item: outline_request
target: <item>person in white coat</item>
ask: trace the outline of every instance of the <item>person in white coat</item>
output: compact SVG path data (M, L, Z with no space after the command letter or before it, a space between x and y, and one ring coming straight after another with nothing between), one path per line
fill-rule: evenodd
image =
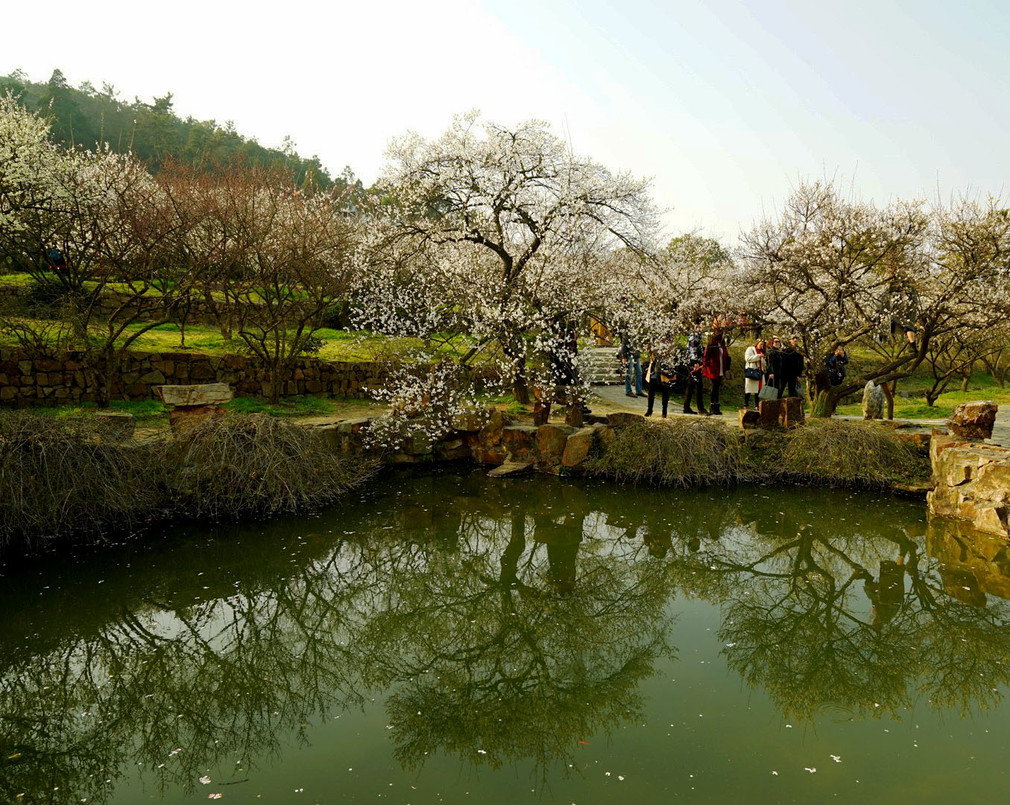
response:
M765 356L765 340L758 338L754 344L747 347L744 356L744 395L745 409L749 409L751 405L751 396L754 395L754 404L757 405L766 369Z

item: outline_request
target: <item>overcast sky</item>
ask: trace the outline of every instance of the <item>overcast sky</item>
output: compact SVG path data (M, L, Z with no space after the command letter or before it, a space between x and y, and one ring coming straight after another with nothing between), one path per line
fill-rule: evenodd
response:
M993 0L849 0L832 3L797 0L624 0L620 3L565 0L449 0L322 3L292 0L267 6L214 0L179 0L170 4L104 0L99 4L53 0L4 8L0 74L22 68L32 80L45 81L58 66L72 85L112 83L126 100L172 93L178 115L234 122L239 132L275 147L289 134L304 156L318 155L333 174L348 165L368 184L378 176L389 139L410 129L434 137L447 127L453 114L477 107L490 119L511 124L534 116L548 121L576 150L612 168L651 177L670 234L699 229L733 245L740 231L776 209L797 181L835 177L849 195L879 203L912 195L946 199L956 192L1003 194L1009 165L1010 110L1005 85L1010 74L1010 4Z

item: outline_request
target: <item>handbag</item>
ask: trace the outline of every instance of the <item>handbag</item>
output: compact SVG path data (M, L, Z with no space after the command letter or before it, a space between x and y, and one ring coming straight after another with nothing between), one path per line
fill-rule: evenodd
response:
M760 380L763 376L761 371L759 368L745 367L744 371L744 375L746 379L756 380Z
M760 390L758 397L765 400L778 399L778 390L776 386L766 383Z

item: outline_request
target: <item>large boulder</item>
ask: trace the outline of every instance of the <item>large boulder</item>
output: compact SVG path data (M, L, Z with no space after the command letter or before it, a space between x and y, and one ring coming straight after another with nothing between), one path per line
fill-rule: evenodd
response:
M516 460L523 460L536 456L538 427L528 425L507 425L502 428L501 435L501 444L506 453Z
M804 425L805 421L805 417L802 398L796 397L789 397L781 400L782 406L780 410L780 424L787 429L798 427Z
M433 447L435 458L440 461L454 461L471 457L471 452L464 439L459 436L450 437L444 438L434 443Z
M783 407L783 401L779 399L774 399L770 400L760 400L758 406L758 415L756 427L766 429L773 429L779 426L781 411Z
M862 401L862 408L864 420L873 420L882 418L886 401L886 396L882 387L877 385L871 380L865 384Z
M560 465L568 437L577 430L570 426L547 424L538 428L536 437L537 451L539 456L538 467L550 470Z
M478 432L478 438L482 446L489 447L500 444L502 437L502 430L505 424L505 420L500 410L493 410L487 420Z
M567 439L562 458L562 465L567 468L574 468L581 464L588 456L593 444L594 434L598 428L592 427L587 427L579 430L570 435Z
M998 409L998 405L991 401L976 401L958 404L953 410L947 424L950 430L958 437L972 441L981 441L991 438L996 416Z
M524 462L508 461L491 470L487 473L488 477L497 478L523 475L528 474L533 471L533 462L528 461Z
M739 409L738 414L739 426L745 430L757 428L760 418L759 410L747 409Z
M805 418L802 399L798 397L788 397L774 400L759 400L757 416L752 423L744 424L744 418L740 417L742 427L754 427L766 429L787 428L793 428L801 426L805 423Z

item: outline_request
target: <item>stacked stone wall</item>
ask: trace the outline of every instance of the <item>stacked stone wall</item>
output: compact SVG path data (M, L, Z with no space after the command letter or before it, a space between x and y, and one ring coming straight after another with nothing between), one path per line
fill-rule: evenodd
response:
M132 352L128 354L111 386L113 399L141 400L155 399L154 386L166 384L181 385L219 382L228 384L237 395L260 397L269 395L271 374L269 369L255 358L238 355L216 356L183 352L171 353ZM19 407L93 401L98 400L100 387L94 372L90 370L83 353L71 352L56 358L36 358L18 350L0 348L0 405ZM297 359L282 379L281 396L310 395L328 395L363 399L371 396L368 390L382 387L388 380L388 365L371 362L332 362L310 357Z

